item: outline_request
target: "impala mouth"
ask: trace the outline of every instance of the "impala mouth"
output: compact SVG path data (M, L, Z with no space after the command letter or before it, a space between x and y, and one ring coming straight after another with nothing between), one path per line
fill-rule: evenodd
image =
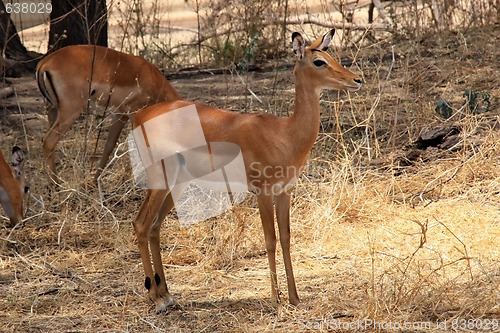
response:
M355 82L358 84L354 85L346 85L347 89L350 91L355 91L359 90L362 86L362 84L360 80L359 82Z

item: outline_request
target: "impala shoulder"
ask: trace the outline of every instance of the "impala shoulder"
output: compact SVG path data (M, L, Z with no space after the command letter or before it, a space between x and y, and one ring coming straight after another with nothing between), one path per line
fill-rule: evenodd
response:
M281 118L280 118L273 114L255 113L256 114L251 114L255 119L255 121L262 122L262 121L273 122L279 122Z
M254 127L259 128L265 131L275 131L279 129L283 125L285 118L281 118L273 114L265 114L260 113L256 114L250 114L248 118L250 124Z

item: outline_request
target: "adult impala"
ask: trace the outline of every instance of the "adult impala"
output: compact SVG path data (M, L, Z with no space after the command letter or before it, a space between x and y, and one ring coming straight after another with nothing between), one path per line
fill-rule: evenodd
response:
M290 230L289 221L290 199L290 187L296 180L318 135L320 119L319 97L322 89L347 90L355 91L363 85L360 77L341 66L326 52L334 34L333 29L306 49L303 37L296 31L292 36L293 50L297 58L294 71L295 87L295 109L293 115L287 118L281 118L268 114L240 114L201 104L181 100L156 104L138 112L133 119L133 129L141 128L147 137L145 142L149 147L162 137L162 126L157 132L146 131L144 126L148 121L172 111L191 105L195 106L207 142L226 142L236 144L241 150L243 156L247 181L249 189L256 194L263 227L271 277L271 302L276 306L280 303L275 263L276 240L273 205L274 200L287 280L289 301L295 305L299 303L290 255ZM148 290L149 296L156 304L156 312L164 312L168 306L173 304L173 299L167 288L160 251L159 238L160 227L166 215L174 206L172 195L168 189L148 189L146 196L133 223L145 273L145 286ZM179 152L179 170L184 168L187 174L196 174L197 165L186 161ZM165 124L164 129L168 130L169 124ZM151 255L154 267L154 271L151 263ZM166 146L172 143L164 142Z
M114 115L99 166L95 176L96 180L106 164L124 126L133 113L147 106L163 101L179 99L179 95L157 68L143 58L119 52L105 47L85 45L64 47L42 59L37 65L36 74L39 89L50 105L48 116L50 127L43 140L44 157L48 166L51 179L58 182L54 157L54 149L61 138L91 103L104 108Z
M13 169L11 169L2 153L0 151L0 200L5 212L10 220L10 227L13 227L21 221L23 217L23 198L28 189L25 185L23 172L24 162L24 154L19 147L15 146L12 151L12 156L11 160Z

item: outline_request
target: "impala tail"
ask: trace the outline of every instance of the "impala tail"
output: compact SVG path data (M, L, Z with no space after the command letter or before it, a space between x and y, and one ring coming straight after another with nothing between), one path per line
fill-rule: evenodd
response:
M54 106L57 106L59 98L54 88L53 82L49 71L43 71L41 67L38 67L35 74L38 87L43 96L48 102Z

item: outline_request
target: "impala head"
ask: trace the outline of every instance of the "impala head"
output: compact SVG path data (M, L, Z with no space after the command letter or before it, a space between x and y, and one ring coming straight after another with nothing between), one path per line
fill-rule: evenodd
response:
M10 220L10 225L14 226L22 220L23 216L23 204L24 194L28 192L29 188L25 185L23 169L24 165L24 153L19 147L15 146L12 151L12 169L8 165L0 152L0 173L2 173L0 183L0 201L6 213Z
M362 81L360 77L345 68L335 60L326 52L336 31L333 29L323 36L319 38L306 48L304 40L300 33L296 32L292 33L292 43L293 49L298 61L295 70L295 74L300 70L300 75L305 75L304 79L309 83L314 85L316 89L348 90L353 91L358 90L362 85Z

